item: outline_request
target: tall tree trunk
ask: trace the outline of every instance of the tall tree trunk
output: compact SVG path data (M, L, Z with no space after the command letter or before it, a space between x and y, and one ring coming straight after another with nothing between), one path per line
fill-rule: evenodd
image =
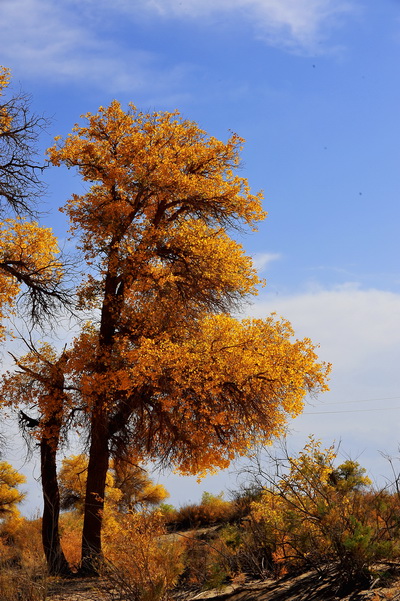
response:
M91 426L91 441L88 467L82 539L82 559L80 573L84 575L98 575L102 556L101 534L103 515L106 478L109 462L108 429L108 417L104 410L94 411Z
M61 547L59 530L60 497L57 477L56 454L56 446L52 443L53 441L43 437L40 444L41 458L41 475L44 504L42 523L42 537L43 547L50 575L59 575L66 576L72 574L69 566Z
M109 440L110 436L109 427L109 417L107 412L109 391L101 391L97 396L92 412L90 435L91 439L87 478L82 539L82 556L80 573L84 575L97 575L102 558L102 551L101 536L103 516L106 478L109 462ZM99 351L97 357L97 373L104 375L109 369L109 359L114 342L116 317L120 315L124 287L114 270L118 260L117 239L114 238L110 245L107 273L105 280L105 291L101 314L99 337ZM96 395L96 391L92 392Z

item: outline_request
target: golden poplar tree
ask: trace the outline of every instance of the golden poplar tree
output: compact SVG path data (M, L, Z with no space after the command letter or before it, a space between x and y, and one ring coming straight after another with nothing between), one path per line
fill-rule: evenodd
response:
M73 196L64 208L88 265L88 274L79 288L80 306L94 317L74 343L69 363L80 390L89 424L90 440L82 546L82 571L95 572L101 555L101 529L107 471L110 458L132 453L144 460L153 459L187 474L204 472L227 466L235 456L246 454L251 446L281 433L288 417L300 414L306 392L324 390L328 367L319 363L311 340L294 340L290 324L273 316L258 320L238 320L231 315L256 291L260 281L249 257L231 235L235 228L253 228L265 215L261 206L262 193L252 194L246 179L236 174L242 140L234 134L226 143L206 135L195 123L181 119L177 112L140 113L133 105L125 112L116 100L96 114L86 114L84 125L76 125L66 140L58 139L48 153L53 164L77 168L84 180L92 185L86 194Z

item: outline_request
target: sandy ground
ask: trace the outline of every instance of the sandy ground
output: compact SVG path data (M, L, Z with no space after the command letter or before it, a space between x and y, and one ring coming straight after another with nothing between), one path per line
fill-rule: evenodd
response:
M232 585L220 590L215 590L198 593L189 593L176 595L179 601L385 601L400 601L400 574L390 582L386 582L384 586L377 580L369 589L356 591L341 596L338 591L338 582L334 576L327 579L322 579L314 572L308 572L295 577L283 579L279 581L268 580L261 582L254 582L242 585ZM134 601L133 599L110 589L105 582L94 578L81 579L53 582L50 586L47 597L48 601Z

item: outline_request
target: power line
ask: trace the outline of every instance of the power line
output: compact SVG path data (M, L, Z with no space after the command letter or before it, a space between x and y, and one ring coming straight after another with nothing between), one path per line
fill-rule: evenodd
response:
M328 411L308 412L304 412L303 415L321 415L332 414L347 413L364 412L383 411L396 410L400 409L400 406L396 407L379 408L367 409L360 409L348 410Z
M400 396L394 396L392 397L385 397L366 399L357 400L349 401L338 401L323 403L326 405L348 404L357 403L371 402L387 400L393 400L400 399Z

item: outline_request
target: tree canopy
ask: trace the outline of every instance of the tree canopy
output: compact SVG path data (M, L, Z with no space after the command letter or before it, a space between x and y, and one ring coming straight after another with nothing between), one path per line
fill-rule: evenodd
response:
M86 193L72 196L63 208L88 268L77 288L78 307L88 318L73 343L58 353L50 345L31 346L26 357L16 358L17 371L3 378L2 396L12 405L23 403L36 413L30 418L40 441L45 512L44 545L54 573L66 564L59 546L57 525L60 503L56 471L56 453L61 439L72 424L87 435L89 452L86 483L82 545L82 571L96 572L101 553L101 527L109 466L126 466L133 456L137 464L149 460L198 476L226 466L236 456L245 455L252 446L281 434L289 417L300 414L306 393L325 390L329 366L320 362L310 339L295 340L290 323L274 315L261 319L239 319L233 316L256 293L261 283L251 259L233 236L234 230L253 229L265 215L261 205L262 193L253 194L246 179L236 174L243 140L234 133L226 143L208 135L193 122L181 118L178 112L141 113L131 104L126 112L115 100L110 105L84 117L84 125L76 125L64 141L59 137L48 153L51 163L76 169L90 186Z
M162 485L153 483L147 471L133 462L121 464L111 461L106 480L105 500L107 505L120 513L126 513L145 507L156 506L170 496ZM86 485L88 462L88 457L84 454L68 456L63 459L59 475L61 505L62 509L73 509L83 513Z

